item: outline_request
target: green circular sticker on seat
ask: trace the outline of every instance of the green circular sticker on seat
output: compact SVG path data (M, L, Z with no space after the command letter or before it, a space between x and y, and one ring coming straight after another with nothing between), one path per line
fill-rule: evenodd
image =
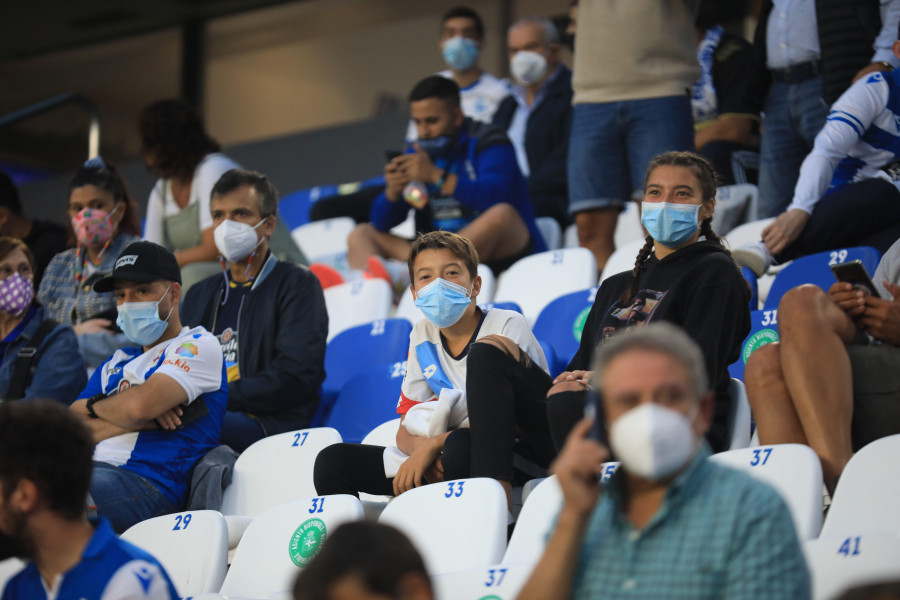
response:
M779 341L779 335L777 331L767 328L759 331L752 335L746 342L743 349L742 356L745 365L750 355L762 346Z
M573 335L576 340L580 343L584 326L588 315L591 309L591 305L583 309L577 316L574 321L573 326Z
M326 527L323 521L317 518L312 518L303 522L295 531L291 537L289 545L289 555L293 563L299 567L306 567L317 552L326 537Z
M499 596L495 595L490 595L482 597L478 600L501 600L503 599Z

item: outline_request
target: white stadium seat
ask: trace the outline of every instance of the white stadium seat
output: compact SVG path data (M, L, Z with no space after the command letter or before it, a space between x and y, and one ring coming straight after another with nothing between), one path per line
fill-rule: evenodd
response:
M729 450L735 450L749 447L751 438L751 411L744 383L738 379L732 378L730 384L731 405L728 417Z
M343 441L337 430L323 427L288 432L264 438L251 445L239 456L234 466L232 483L224 492L221 512L226 515L256 516L265 510L280 503L316 495L313 479L313 469L316 457L324 447Z
M503 565L535 564L542 555L550 532L563 501L562 491L555 476L551 476L540 482L529 494L520 512L510 541L502 560Z
M825 537L805 542L802 548L812 577L812 600L834 600L848 588L866 584L900 580L900 537L892 534L878 533L867 533L851 534L835 537Z
M554 250L562 247L562 231L558 222L553 217L538 217L535 219L536 225L542 236L546 244L548 250Z
M324 290L324 294L329 321L328 336L329 341L337 334L351 327L389 318L392 307L393 295L391 285L383 279L363 279L329 287Z
M10 559L0 560L0 596L5 587L6 583L14 576L25 566L25 562L16 558L8 558Z
M291 234L294 241L303 252L309 262L316 262L320 257L347 252L347 237L357 224L351 217L337 217L318 221L309 222L294 229Z
M506 564L500 564L487 567L481 567L458 572L436 575L431 578L436 597L440 600L466 600L482 598L489 598L493 600L514 600L525 585L533 569L533 565L527 564L510 565Z
M625 271L629 271L633 270L636 258L638 253L645 243L645 240L639 238L631 241L622 246L618 247L609 258L600 276L600 284L611 276Z

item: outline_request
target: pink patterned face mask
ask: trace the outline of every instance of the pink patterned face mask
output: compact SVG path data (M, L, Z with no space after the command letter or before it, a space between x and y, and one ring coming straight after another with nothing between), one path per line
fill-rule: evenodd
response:
M104 246L114 235L115 225L112 221L112 217L118 209L118 205L109 213L100 209L90 208L85 208L79 211L71 220L73 229L79 244L84 246L95 247Z
M33 281L17 273L13 274L0 281L0 311L12 315L17 315L25 311L30 305L34 296Z

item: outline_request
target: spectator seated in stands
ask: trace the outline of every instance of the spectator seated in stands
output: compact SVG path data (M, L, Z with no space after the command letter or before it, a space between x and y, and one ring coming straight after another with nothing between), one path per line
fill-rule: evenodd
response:
M715 206L716 176L711 163L694 153L670 152L654 158L647 171L642 208L642 222L650 235L637 257L634 270L617 274L602 282L584 326L578 350L564 373L557 376L549 393L548 409L555 440L558 447L583 413L585 389L591 379L590 362L595 349L623 330L659 321L667 321L684 329L701 348L709 378L708 385L715 397L712 424L707 432L707 439L714 452L724 450L727 442L727 421L730 402L728 366L739 357L742 342L750 330L749 290L735 263L710 226Z
M49 264L38 291L38 299L45 309L47 317L74 327L82 357L89 368L95 368L118 348L128 344L128 340L115 325L116 315L115 300L112 293L98 293L92 288L93 283L111 272L117 257L126 246L140 239L140 226L136 207L118 170L98 157L87 161L75 174L69 188L67 213L76 247L56 255Z
M608 430L609 448L590 434L593 423L589 417L576 424L553 468L562 489L563 504L545 551L518 599L601 598L618 589L617 597L660 598L799 599L810 598L810 577L787 505L775 490L747 474L712 463L703 436L711 421L714 402L699 347L682 331L671 324L658 323L600 346L595 360L593 382L603 400L596 410ZM622 465L606 484L598 484L603 462L609 460L611 449Z
M779 304L778 317L781 341L763 346L751 354L745 373L748 394L762 444L789 443L807 444L815 450L822 463L825 484L833 491L839 476L854 452L875 439L900 433L900 303L900 244L898 240L884 256L873 278L881 298L842 282L835 283L827 294L816 286L804 285L788 291Z
M114 291L118 312L117 324L137 346L117 350L93 375L71 409L82 415L97 441L90 493L99 515L107 518L119 534L139 521L182 509L193 467L208 451L217 446L226 405L228 388L221 346L213 335L201 327L182 327L179 309L181 294L180 272L174 255L155 243L143 241L130 244L117 259L112 273L94 284L96 292Z
M416 304L427 316L415 324L410 336L409 357L397 409L402 418L395 448L343 443L327 447L317 456L314 472L315 487L319 495L364 492L381 495L397 495L422 484L471 477L495 477L510 493L513 474L513 453L516 437L524 440L534 452L533 459L546 467L554 453L542 396L535 401L524 392L533 386L551 386L545 358L524 317L517 312L498 309L485 310L475 306L482 279L477 275L478 255L472 243L459 235L441 230L423 235L414 242L409 254L409 268ZM492 375L509 369L515 363L522 367L508 383L495 381Z
M270 251L268 241L275 227L278 198L277 190L263 174L236 169L225 172L213 188L210 204L216 246L222 258L224 272L210 277L196 284L187 292L182 308L184 323L189 326L202 326L218 337L228 370L228 409L225 414L220 442L239 452L265 436L308 427L320 400L319 389L324 379L324 360L328 323L323 293L316 277L306 267L278 260Z
M368 599L379 598L389 598L395 600L431 600L434 596L430 579L421 556L408 538L400 531L390 526L371 522L350 522L342 525L329 535L321 550L298 575L293 588L294 600L332 600L338 598Z
M352 268L366 268L371 256L377 256L405 261L409 254L410 241L391 234L389 230L404 220L411 206L416 209L416 232L444 230L457 232L471 240L483 261L499 273L520 258L547 249L535 223L526 183L519 170L512 145L502 131L479 125L464 117L459 105L459 89L453 81L440 76L431 76L418 83L409 96L412 115L419 133L419 139L406 153L391 160L385 167L386 188L373 204L370 224L359 224L348 238L348 262Z
M118 538L104 519L88 519L85 501L91 478L94 442L90 432L76 416L52 402L4 403L0 409L0 533L4 541L0 561L13 556L28 561L24 569L7 582L1 600L33 600L89 598L116 600L139 598L150 600L177 600L179 596L164 569L157 560L146 552Z
M50 399L69 405L85 385L86 375L82 362L78 358L78 343L74 333L70 327L45 318L45 310L34 299L34 261L29 249L20 239L0 236L0 335L2 352L0 359L0 400L17 400Z
M181 268L185 292L193 284L220 271L214 239L212 218L208 209L211 190L223 173L240 166L220 152L221 146L206 131L200 116L183 100L160 100L146 107L141 111L139 127L142 144L143 158L148 168L160 177L153 188L148 201L144 237L173 251ZM303 257L291 239L285 226L281 223L273 241L273 250L281 259L302 263Z
M694 143L697 152L709 160L718 172L720 185L736 184L731 156L736 152L759 152L759 112L745 101L746 76L753 59L751 44L742 38L724 31L719 22L718 10L719 3L715 0L702 0L695 21L698 46L697 56L701 71L700 79L693 85L692 104L695 130Z
M571 71L560 62L559 34L554 24L543 17L523 17L511 26L507 35L507 46L510 59L510 69L517 83L508 97L502 102L494 115L493 125L506 131L513 145L521 172L526 176L531 201L538 217L551 217L557 220L563 229L572 221L568 212L567 157L572 109Z
M67 249L69 245L68 234L65 227L54 222L29 218L22 209L17 189L9 176L0 169L0 235L18 238L25 242L34 258L34 286L39 286L44 272L52 258L57 254Z
M735 251L735 258L761 276L771 265L829 249L861 245L873 246L883 254L900 235L900 192L897 187L900 174L897 161L900 157L900 136L896 124L900 114L895 99L900 90L900 70L872 73L858 80L833 104L824 127L816 137L813 150L803 161L791 204L762 233L761 242ZM900 61L900 39L891 46L895 57Z

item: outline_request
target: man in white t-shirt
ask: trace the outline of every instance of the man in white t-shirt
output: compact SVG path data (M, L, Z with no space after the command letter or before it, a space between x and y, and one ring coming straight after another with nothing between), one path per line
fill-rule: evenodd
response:
M441 20L439 47L445 62L449 68L437 74L455 81L460 89L460 105L464 115L476 121L490 123L497 108L502 101L510 92L508 81L499 79L480 68L479 56L484 44L484 27L480 16L473 9L463 6L459 6L451 9L444 14ZM407 141L415 141L418 137L415 126L411 121L407 133Z
M97 369L71 409L84 416L97 442L90 493L99 515L107 518L118 533L142 520L182 509L194 464L217 445L227 401L227 383L223 357L218 340L203 327L183 328L180 319L181 277L174 255L155 243L143 241L133 243L122 251L111 274L93 284L96 292L114 291L118 309L117 323L128 338L140 346L119 349Z

